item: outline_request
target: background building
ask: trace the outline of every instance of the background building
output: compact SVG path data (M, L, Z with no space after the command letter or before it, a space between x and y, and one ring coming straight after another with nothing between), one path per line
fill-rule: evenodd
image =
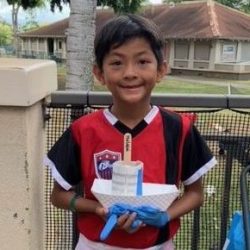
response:
M152 20L159 26L163 33L167 43L166 58L169 64L169 69L172 74L187 74L220 77L232 79L249 79L250 75L250 16L246 14L209 0L210 1L201 1L185 2L175 5L168 5L164 4L147 6L140 14ZM33 31L20 34L21 42L21 55L24 57L33 57L44 58L51 57L59 61L66 59L66 40L68 24L68 18ZM104 9L97 11L96 25L97 29L106 21L114 15L111 10Z

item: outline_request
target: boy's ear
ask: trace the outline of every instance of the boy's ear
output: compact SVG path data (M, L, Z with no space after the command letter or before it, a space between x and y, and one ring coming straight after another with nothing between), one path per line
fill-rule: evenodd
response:
M165 61L159 66L157 76L157 82L160 82L165 75L166 75L167 71L167 62Z
M94 64L93 69L93 73L96 78L100 83L104 84L103 72L102 71L96 64Z

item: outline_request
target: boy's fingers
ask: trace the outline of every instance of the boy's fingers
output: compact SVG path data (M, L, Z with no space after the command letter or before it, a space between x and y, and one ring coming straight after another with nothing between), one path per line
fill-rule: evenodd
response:
M135 219L137 214L135 213L130 214L127 218L127 219L124 223L122 227L122 228L128 232L132 233L133 232L137 231L139 227L133 228L131 227L133 222L134 222Z
M133 214L126 213L119 217L117 221L117 228L122 229L129 233L134 233L140 229L140 228L145 226L145 224L141 222L134 228L133 229L132 225L135 219L137 214L135 213L131 213Z
M128 214L130 213L128 213L121 215L118 219L117 223L117 227L122 228L123 228L124 223L125 223L130 215Z

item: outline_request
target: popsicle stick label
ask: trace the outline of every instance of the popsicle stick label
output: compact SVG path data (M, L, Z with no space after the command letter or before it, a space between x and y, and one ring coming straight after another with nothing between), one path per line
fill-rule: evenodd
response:
M124 158L123 160L127 162L131 161L131 157L132 145L132 137L130 133L126 133L124 136Z

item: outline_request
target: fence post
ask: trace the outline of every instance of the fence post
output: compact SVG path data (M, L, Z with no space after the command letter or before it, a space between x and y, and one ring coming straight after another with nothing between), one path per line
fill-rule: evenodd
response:
M43 111L42 105L44 98L57 88L56 64L52 61L19 59L13 58L1 58L0 63L0 169L0 219L1 223L0 236L0 245L1 250L17 249L22 250L38 250L43 249L44 225L44 209L43 205L44 201L43 189L44 181L43 177L44 173L42 162L45 148L44 144L45 136L44 132Z

